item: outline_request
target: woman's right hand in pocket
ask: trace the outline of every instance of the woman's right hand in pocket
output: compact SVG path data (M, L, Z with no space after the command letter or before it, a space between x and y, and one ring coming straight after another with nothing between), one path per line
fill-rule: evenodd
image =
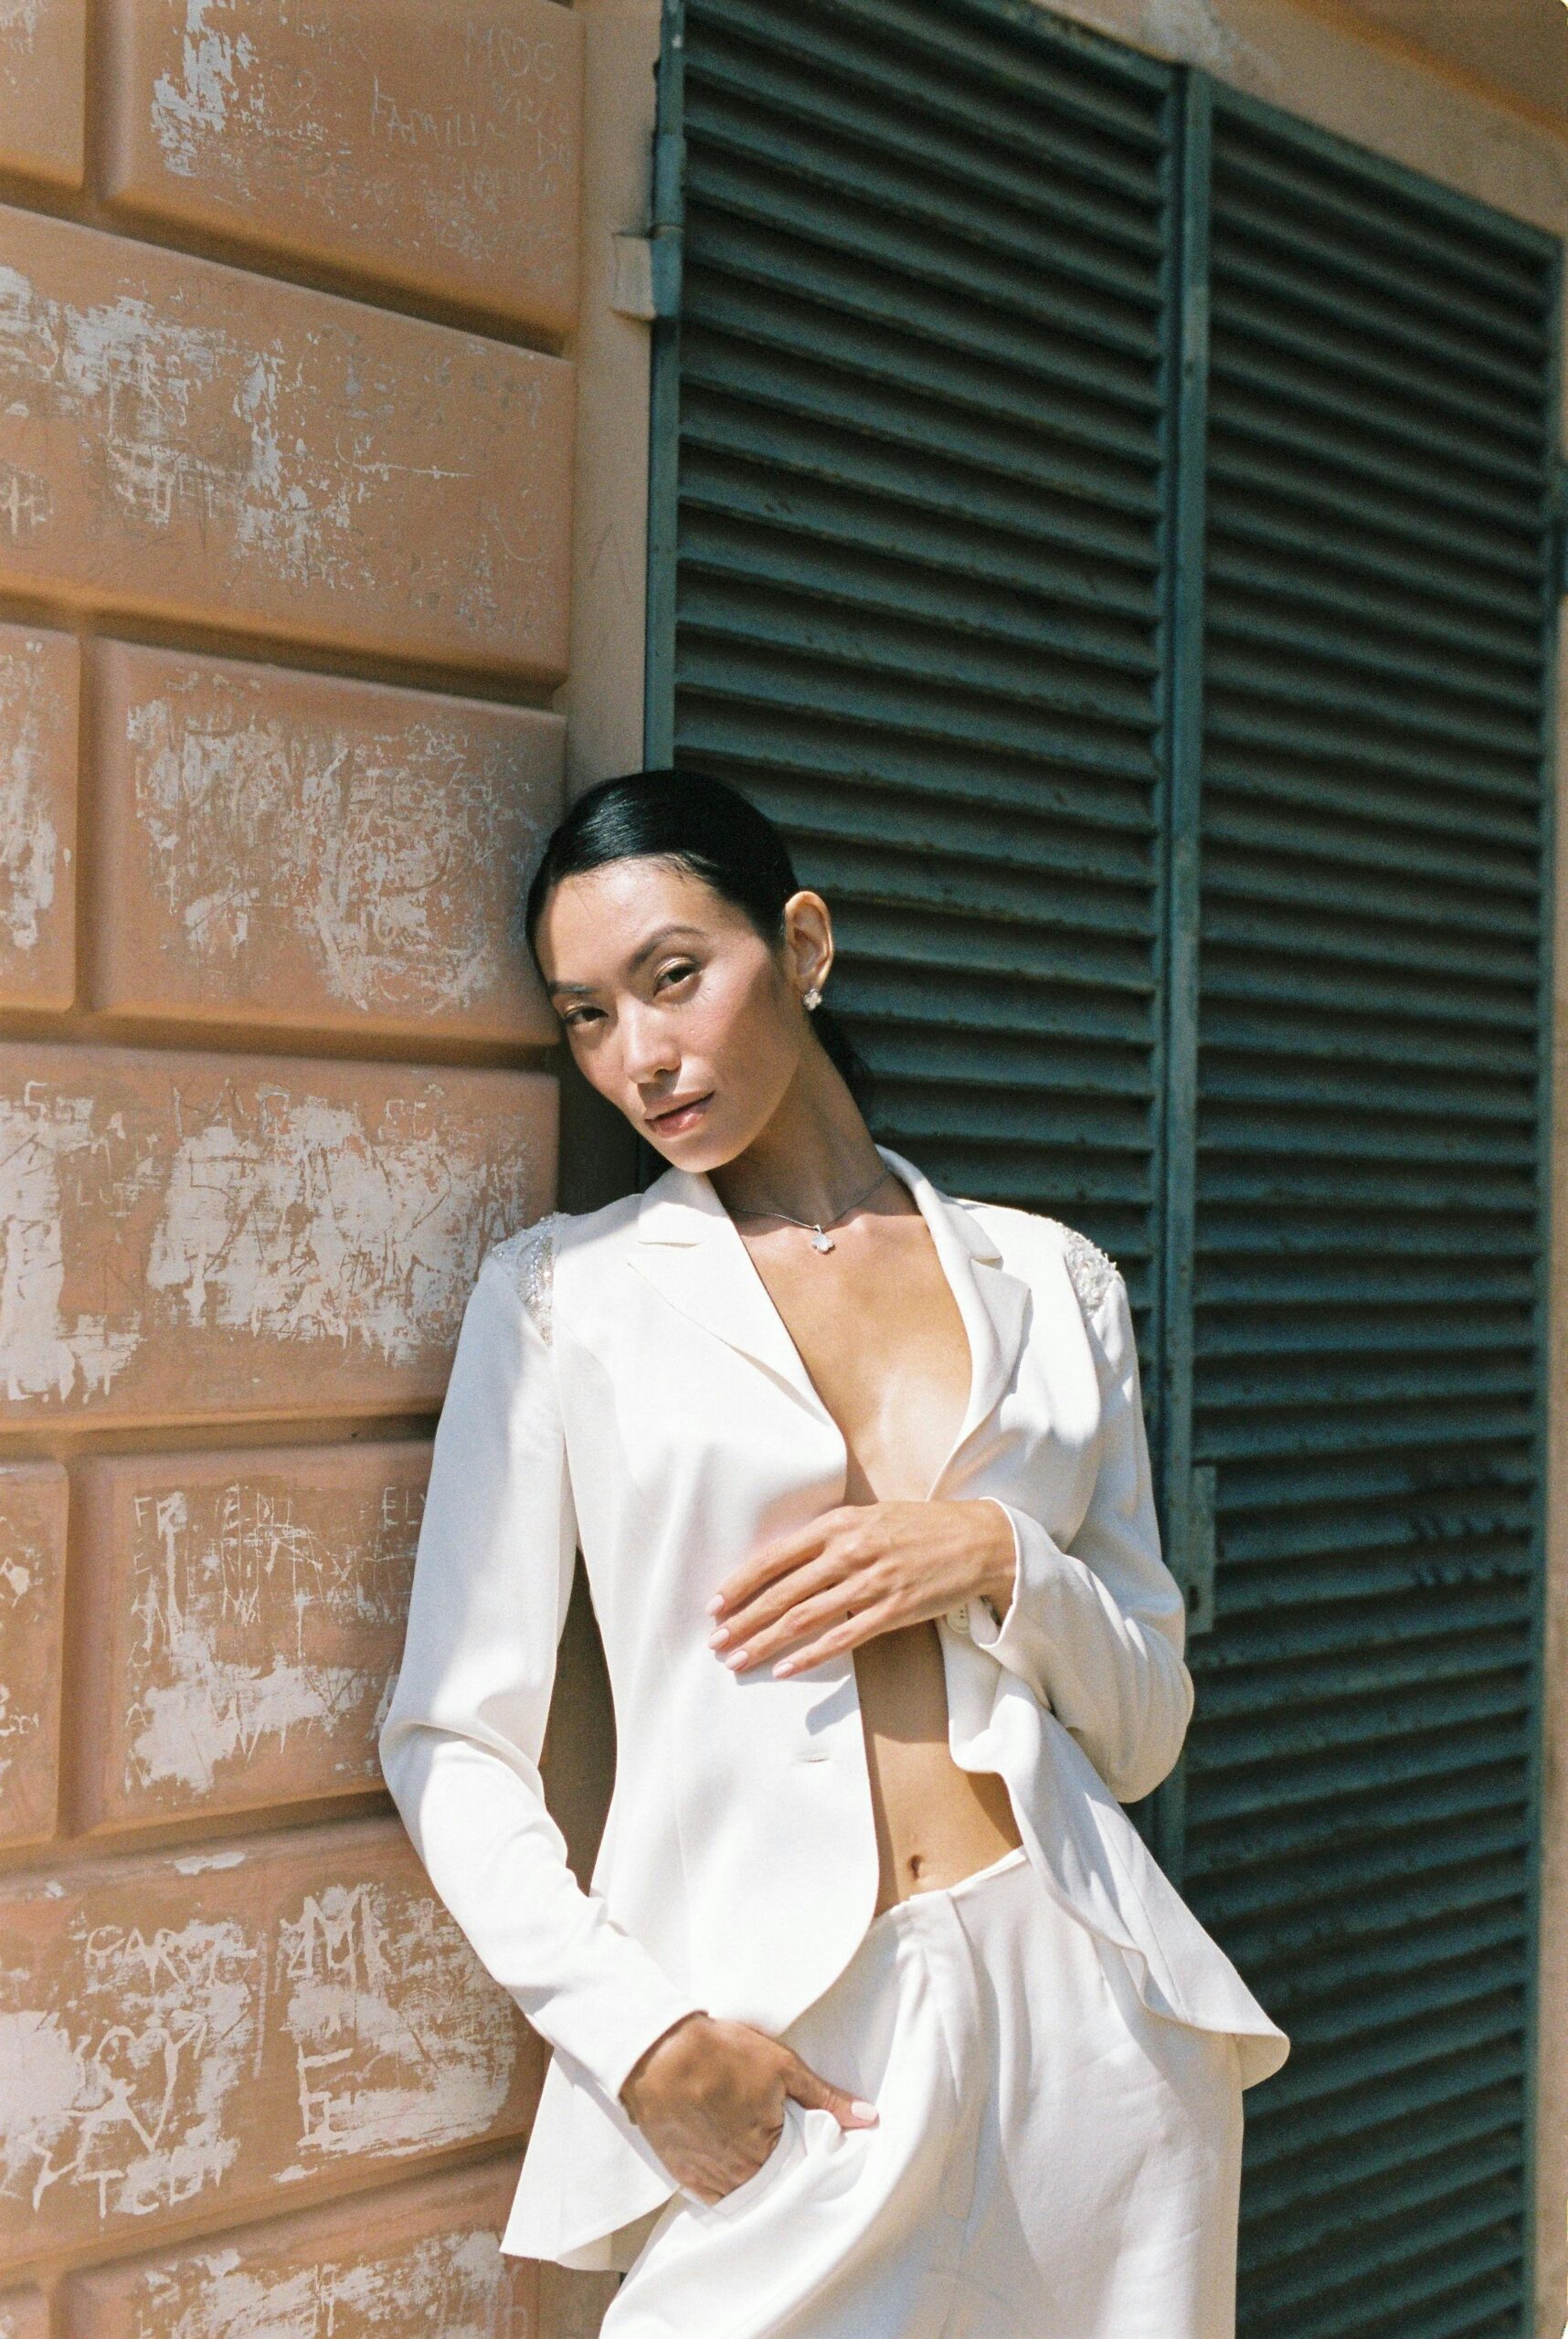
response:
M779 2141L786 2099L830 2110L845 2128L875 2124L876 2108L824 2081L788 2045L747 2024L691 2013L652 2044L630 2072L620 2090L620 2102L676 2182L711 2207L756 2174Z

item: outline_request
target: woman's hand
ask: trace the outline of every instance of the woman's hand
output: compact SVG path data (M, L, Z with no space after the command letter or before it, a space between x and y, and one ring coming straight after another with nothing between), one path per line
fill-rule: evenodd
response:
M876 2108L827 2084L783 2043L746 2024L694 2014L684 2016L646 2050L621 2086L620 2101L673 2176L710 2206L757 2173L775 2147L782 2131L785 2098L831 2110L844 2128L875 2124Z
M984 1498L883 1502L837 1507L759 1549L722 1581L711 1607L716 1624L709 1646L737 1672L775 1657L790 1644L804 1639L807 1645L773 1666L774 1675L799 1672L886 1632L940 1615L973 1596L990 1596L1002 1614L1012 1597L1015 1561L1012 1522L999 1501Z

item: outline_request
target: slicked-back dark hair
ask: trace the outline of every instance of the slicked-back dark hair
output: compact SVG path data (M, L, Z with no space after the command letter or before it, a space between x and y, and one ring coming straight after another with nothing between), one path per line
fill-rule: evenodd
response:
M683 768L642 771L598 782L576 799L547 840L524 896L524 927L529 951L537 968L536 931L550 894L562 879L629 858L655 858L695 873L747 919L770 948L784 942L784 904L800 887L787 844L774 823L740 790L716 776ZM810 1017L817 1036L863 1111L872 1096L873 1075L839 1017L823 1003Z

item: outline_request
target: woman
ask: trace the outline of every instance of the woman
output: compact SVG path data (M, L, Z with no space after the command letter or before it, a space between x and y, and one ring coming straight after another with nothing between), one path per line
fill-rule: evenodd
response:
M1282 2062L1287 2043L1148 1856L1120 1804L1150 1793L1177 1760L1192 1706L1180 1592L1160 1557L1127 1287L1102 1252L1048 1217L950 1196L868 1130L861 1063L821 1003L835 949L827 902L798 884L779 832L738 791L697 775L639 774L589 789L550 838L528 893L524 929L577 1065L671 1165L642 1194L526 1228L486 1254L464 1318L435 1450L401 1671L380 1739L384 1773L439 1894L553 2050L503 2248L627 2274L603 2324L606 2339L1217 2339L1232 2333L1242 2090ZM588 1891L573 1879L536 1769L578 1543L605 1647L618 1726L616 1786Z

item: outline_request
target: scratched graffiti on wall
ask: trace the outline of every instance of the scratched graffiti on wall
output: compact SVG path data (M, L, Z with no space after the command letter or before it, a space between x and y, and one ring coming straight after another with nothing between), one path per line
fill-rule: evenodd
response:
M0 205L0 578L16 589L61 589L101 609L152 609L185 620L196 607L268 630L557 677L565 669L571 368L562 361L144 244Z
M574 28L521 0L463 14L460 36L441 44L403 42L385 0L377 40L340 0L258 13L256 0L166 0L155 10L143 3L142 33L149 76L126 131L127 176L147 200L159 202L158 171L175 183L163 196L172 207L242 223L276 216L280 191L291 198L279 234L331 240L352 217L355 258L365 267L442 255L477 289L499 291L522 278L536 297L568 298L575 255L577 85Z
M537 1211L547 1156L533 1127L547 1085L535 1076L314 1064L260 1076L241 1060L111 1052L89 1063L83 1051L0 1048L0 1371L12 1402L92 1403L136 1393L175 1413L297 1406L309 1389L305 1358L341 1402L440 1392L452 1339L484 1247Z
M309 2189L324 2170L349 2163L382 2164L514 2125L524 2099L521 2020L430 1893L398 1829L383 1826L296 1848L297 1839L122 1865L90 1877L23 1880L0 1900L0 2248L48 2248L207 2201L230 2207Z
M349 1015L429 1027L433 1021L540 1042L555 1037L554 1023L527 959L519 923L526 869L542 832L559 813L564 725L543 712L113 644L104 656L105 770L122 885L107 925L101 986L106 1005L168 1007L185 1013L344 1021Z
M87 1466L109 1483L100 1513L102 1637L94 1660L102 1665L106 1747L101 1816L140 1817L185 1809L229 1809L381 1784L375 1740L398 1662L429 1453L423 1441L406 1449L302 1449L270 1470L250 1460L237 1470L198 1455L170 1463L141 1458Z
M153 2268L137 2277L131 2314L118 2325L127 2339L381 2339L391 2331L421 2332L436 2339L534 2339L516 2324L513 2295L518 2267L503 2258L495 2232L451 2230L428 2234L399 2248L356 2249L346 2236L336 2251L315 2246L308 2263L270 2260L238 2244L197 2252L171 2265Z

